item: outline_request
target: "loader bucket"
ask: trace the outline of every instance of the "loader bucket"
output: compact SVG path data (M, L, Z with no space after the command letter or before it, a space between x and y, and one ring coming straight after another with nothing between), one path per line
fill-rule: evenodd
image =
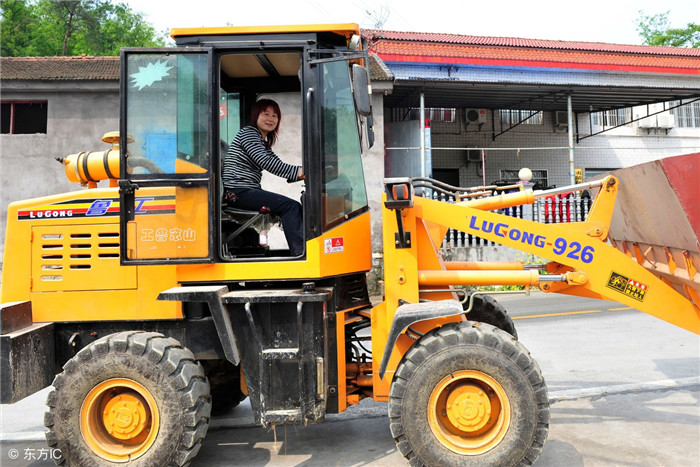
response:
M621 181L610 229L609 238L612 244L654 274L659 277L700 308L700 152L653 161L611 172Z

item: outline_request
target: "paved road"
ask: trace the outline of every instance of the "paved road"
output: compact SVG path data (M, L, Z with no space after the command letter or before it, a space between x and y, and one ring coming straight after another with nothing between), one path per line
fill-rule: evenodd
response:
M521 340L541 366L552 399L552 415L549 438L537 466L611 466L615 465L668 466L700 465L700 337L616 303L536 293L530 297L516 296L498 297L514 318ZM234 465L257 466L394 466L403 464L403 457L397 452L389 431L385 404L366 400L342 414L329 416L326 423L304 427L278 427L275 431L254 427L251 422L249 405L245 404L225 416L213 419L211 429L193 466L223 466ZM45 391L12 406L2 406L0 466L53 465L41 439ZM9 449L15 449L18 459L10 461Z

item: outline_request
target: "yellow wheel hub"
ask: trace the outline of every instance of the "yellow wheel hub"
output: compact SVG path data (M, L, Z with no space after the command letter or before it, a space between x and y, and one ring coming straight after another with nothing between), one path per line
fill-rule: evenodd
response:
M474 432L484 427L489 420L491 412L491 403L485 392L475 385L468 384L464 384L453 391L449 394L446 407L447 415L450 421L456 428L465 432Z
M125 462L136 458L145 453L155 441L159 425L158 411L154 398L144 386L132 380L117 378L102 382L92 389L83 402L81 409L81 430L84 440L95 453L104 459L117 462Z
M436 385L431 394L428 406L428 418L432 432L443 446L458 454L473 455L485 453L500 443L507 432L510 422L510 407L507 395L499 383L491 377L479 371L465 370L448 375Z
M128 393L119 395L108 400L103 413L103 420L108 432L115 437L124 440L132 439L142 433L146 427L149 415L146 411L141 399L137 394Z

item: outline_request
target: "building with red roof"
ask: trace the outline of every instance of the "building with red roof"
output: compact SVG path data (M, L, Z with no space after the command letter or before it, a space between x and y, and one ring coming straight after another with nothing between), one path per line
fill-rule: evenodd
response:
M410 165L414 171L429 159L431 165L423 169L442 181L467 187L512 178L522 166L531 167L546 185L566 185L579 172L586 176L654 159L700 150L700 49L495 37L372 30L363 30L371 51L379 57L391 73L392 91L384 99L388 175L399 176ZM409 162L420 156L414 129L412 139L407 137L407 128L418 119L422 100L429 127L425 155L419 165ZM567 123L571 106L571 129Z
M556 97L562 93L574 94L574 111L604 110L617 107L700 97L700 49L526 39L365 30L372 51L385 62L393 74L395 91L389 103L405 100L420 84L424 89L429 106L453 105L455 97L469 105L491 108L516 106L532 99L540 99L542 110L566 110ZM500 85L502 93L494 92L493 85ZM427 89L428 82L437 89ZM508 93L503 89L508 84Z

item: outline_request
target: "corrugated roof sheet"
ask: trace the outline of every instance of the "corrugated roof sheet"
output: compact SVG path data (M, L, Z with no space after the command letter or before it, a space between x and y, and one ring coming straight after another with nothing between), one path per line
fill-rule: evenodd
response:
M361 30L362 34L368 39L370 52L379 56L394 74L393 92L384 98L384 105L404 107L418 105L419 95L424 95L427 107L521 108L525 105L538 105L540 110L566 110L565 94L574 93L573 108L577 113L618 108L673 100L697 98L700 85L700 49L696 49L530 39L369 30Z
M69 57L0 57L0 78L4 80L118 80L120 71L120 61L118 56L73 56Z
M584 51L637 54L642 55L660 55L700 57L700 49L694 48L685 48L613 44L594 42L547 40L505 37L496 37L414 32L406 32L362 29L362 34L372 41L378 41L383 39L392 41L476 45L515 47Z

